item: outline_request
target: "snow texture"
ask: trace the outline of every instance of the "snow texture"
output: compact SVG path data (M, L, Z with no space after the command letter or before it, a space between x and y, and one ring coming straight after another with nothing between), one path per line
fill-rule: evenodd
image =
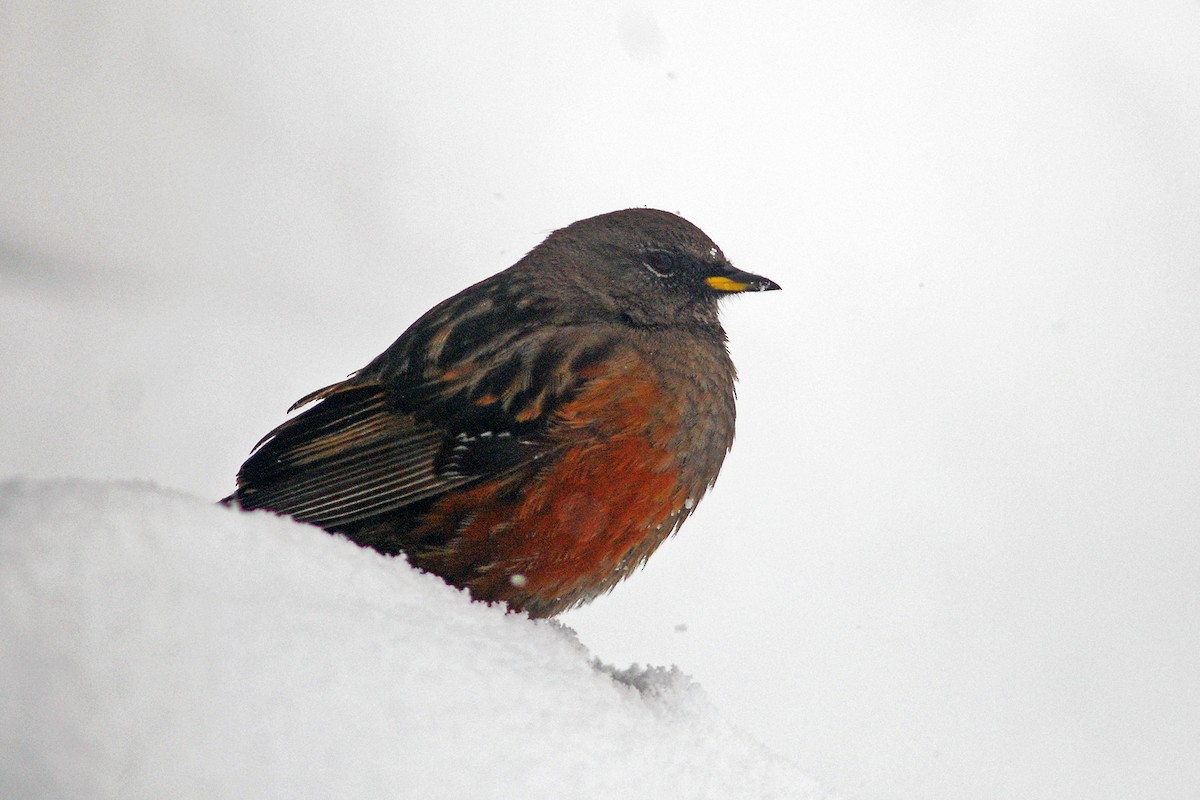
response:
M16 480L0 485L0 669L6 689L0 694L0 798L220 798L224 797L351 798L738 798L821 798L813 782L721 719L698 687L676 668L615 669L596 662L568 628L478 604L434 577L307 526L265 513L243 513L145 484Z

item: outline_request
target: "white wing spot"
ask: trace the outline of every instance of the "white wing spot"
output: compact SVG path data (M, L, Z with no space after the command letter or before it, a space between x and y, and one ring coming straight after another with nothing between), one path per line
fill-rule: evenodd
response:
M509 581L512 586L517 588L521 588L527 585L528 581L525 575L517 573L519 574L513 574L509 576Z

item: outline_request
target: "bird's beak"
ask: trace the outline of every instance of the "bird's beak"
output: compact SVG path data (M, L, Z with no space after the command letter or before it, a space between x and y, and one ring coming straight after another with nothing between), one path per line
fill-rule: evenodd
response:
M705 278L705 283L714 290L724 293L758 292L782 289L778 284L767 278L730 267L721 273Z

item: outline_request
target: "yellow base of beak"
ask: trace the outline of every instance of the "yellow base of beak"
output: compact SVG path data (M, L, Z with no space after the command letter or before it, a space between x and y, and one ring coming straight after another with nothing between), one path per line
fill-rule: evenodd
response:
M726 292L740 292L746 290L750 284L740 282L721 276L713 276L705 279L705 283L715 290Z

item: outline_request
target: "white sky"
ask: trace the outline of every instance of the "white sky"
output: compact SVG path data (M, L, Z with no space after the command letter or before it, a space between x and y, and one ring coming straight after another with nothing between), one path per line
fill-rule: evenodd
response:
M248 448L302 395L363 365L431 304L510 263L548 232L577 218L635 204L677 210L706 230L739 266L774 277L786 291L730 301L725 320L741 375L738 440L717 486L679 536L615 594L563 619L604 660L680 665L728 717L842 795L866 798L1193 798L1200 793L1200 630L1200 47L1200 4L1185 2L1007 3L559 4L240 3L229 6L10 2L0 18L0 357L0 474L146 478L205 497L223 496Z

